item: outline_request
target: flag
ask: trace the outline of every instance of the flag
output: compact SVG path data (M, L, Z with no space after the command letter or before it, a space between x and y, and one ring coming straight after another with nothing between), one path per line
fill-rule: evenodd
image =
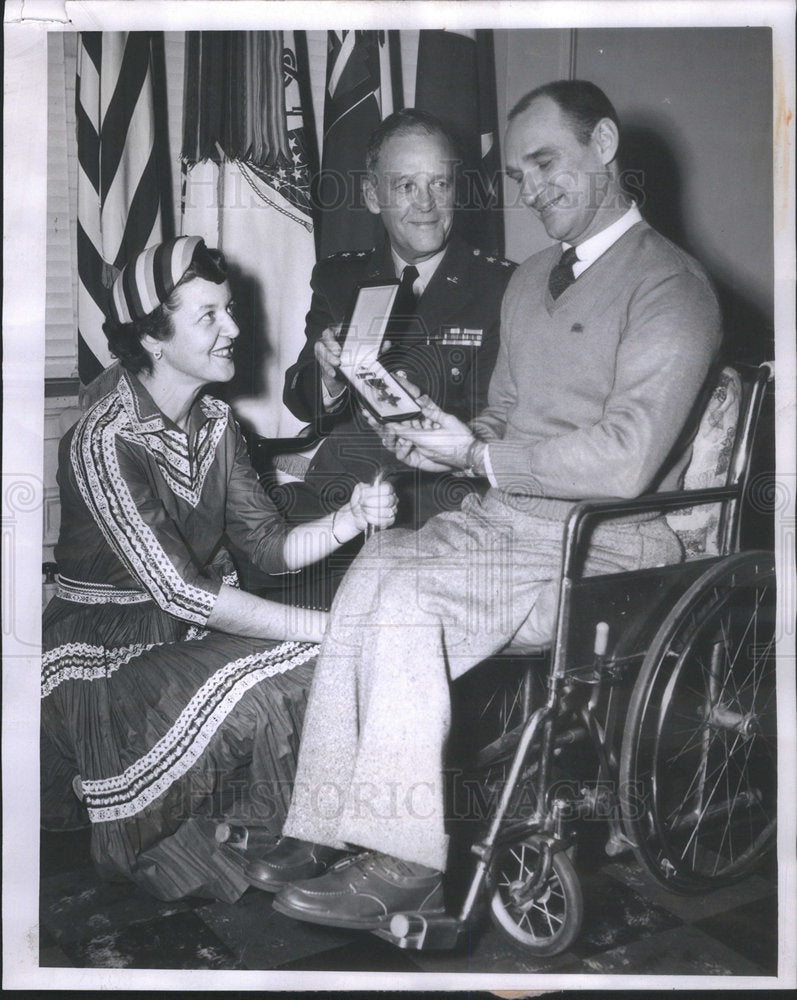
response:
M161 203L163 157L159 135L156 140L156 124L153 94L153 32L90 32L81 34L77 65L76 102L78 160L78 365L81 382L87 384L112 361L103 330L110 287L127 260L134 254L163 239Z
M320 229L319 256L323 257L344 249L371 249L379 231L377 219L365 206L361 188L365 170L365 153L368 137L385 116L400 107L400 90L395 92L389 70L395 64L395 32L361 31L327 32L327 61L321 172L314 190Z
M458 143L461 162L457 218L456 223L461 234L474 245L495 254L503 254L503 221L500 196L500 164L493 38L492 30L461 31L457 30L420 30L418 51L415 107L440 117Z
M236 349L236 377L226 393L238 416L263 436L295 434L300 425L282 404L283 376L304 345L304 323L310 300L310 279L315 260L314 230L310 197L310 168L302 104L304 67L297 58L298 32L194 32L187 42L186 97L183 154L187 169L183 194L182 234L203 236L207 244L222 249L229 264L241 332Z

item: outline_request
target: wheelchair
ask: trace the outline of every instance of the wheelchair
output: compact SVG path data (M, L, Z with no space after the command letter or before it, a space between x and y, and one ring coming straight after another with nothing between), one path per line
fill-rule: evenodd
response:
M453 948L488 910L493 923L516 946L532 956L552 957L566 950L579 935L585 906L576 867L579 826L586 820L606 821L606 854L633 852L649 876L676 893L701 893L744 878L775 844L776 824L775 569L772 551L740 551L740 511L748 493L755 432L772 367L733 366L722 369L694 437L683 490L628 499L587 500L574 506L563 532L563 562L553 638L548 646L511 646L455 683L453 698L474 707L470 688L484 669L490 671L489 689L468 729L481 734L472 769L492 801L485 826L470 850L476 866L458 910L441 914L399 913L377 935L404 949ZM664 512L684 543L687 560L675 565L597 576L583 576L582 565L592 529L604 519Z

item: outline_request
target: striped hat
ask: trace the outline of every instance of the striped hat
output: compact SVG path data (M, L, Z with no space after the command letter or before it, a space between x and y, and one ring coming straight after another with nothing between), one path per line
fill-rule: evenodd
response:
M181 236L148 248L133 257L125 266L116 279L111 292L110 307L111 317L121 325L146 317L167 300L190 265L197 247L204 242L200 236Z

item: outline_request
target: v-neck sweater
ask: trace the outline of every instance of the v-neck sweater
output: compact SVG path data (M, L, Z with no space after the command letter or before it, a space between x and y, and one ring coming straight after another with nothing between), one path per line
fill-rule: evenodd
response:
M511 504L532 496L539 514L559 517L578 499L613 496L632 497L648 491L676 488L681 468L667 461L698 397L721 342L720 315L716 297L705 273L696 260L641 221L619 238L555 301L548 290L548 277L562 250L557 244L529 258L512 276L503 302L499 356L490 386L488 408L471 424L478 435L489 442L488 448L494 483Z

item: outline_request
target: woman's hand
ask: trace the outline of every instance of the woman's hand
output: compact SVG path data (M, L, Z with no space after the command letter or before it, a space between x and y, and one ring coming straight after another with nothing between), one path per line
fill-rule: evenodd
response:
M358 535L370 525L379 528L386 528L392 525L396 517L397 499L394 489L389 483L376 482L371 485L360 483L355 486L350 501L332 514L311 522L295 525L286 536L284 554L287 569L295 570L322 559Z
M354 488L348 506L348 512L358 530L363 530L370 525L380 529L390 527L395 521L398 502L396 494L391 483L378 482L373 484L358 483Z

